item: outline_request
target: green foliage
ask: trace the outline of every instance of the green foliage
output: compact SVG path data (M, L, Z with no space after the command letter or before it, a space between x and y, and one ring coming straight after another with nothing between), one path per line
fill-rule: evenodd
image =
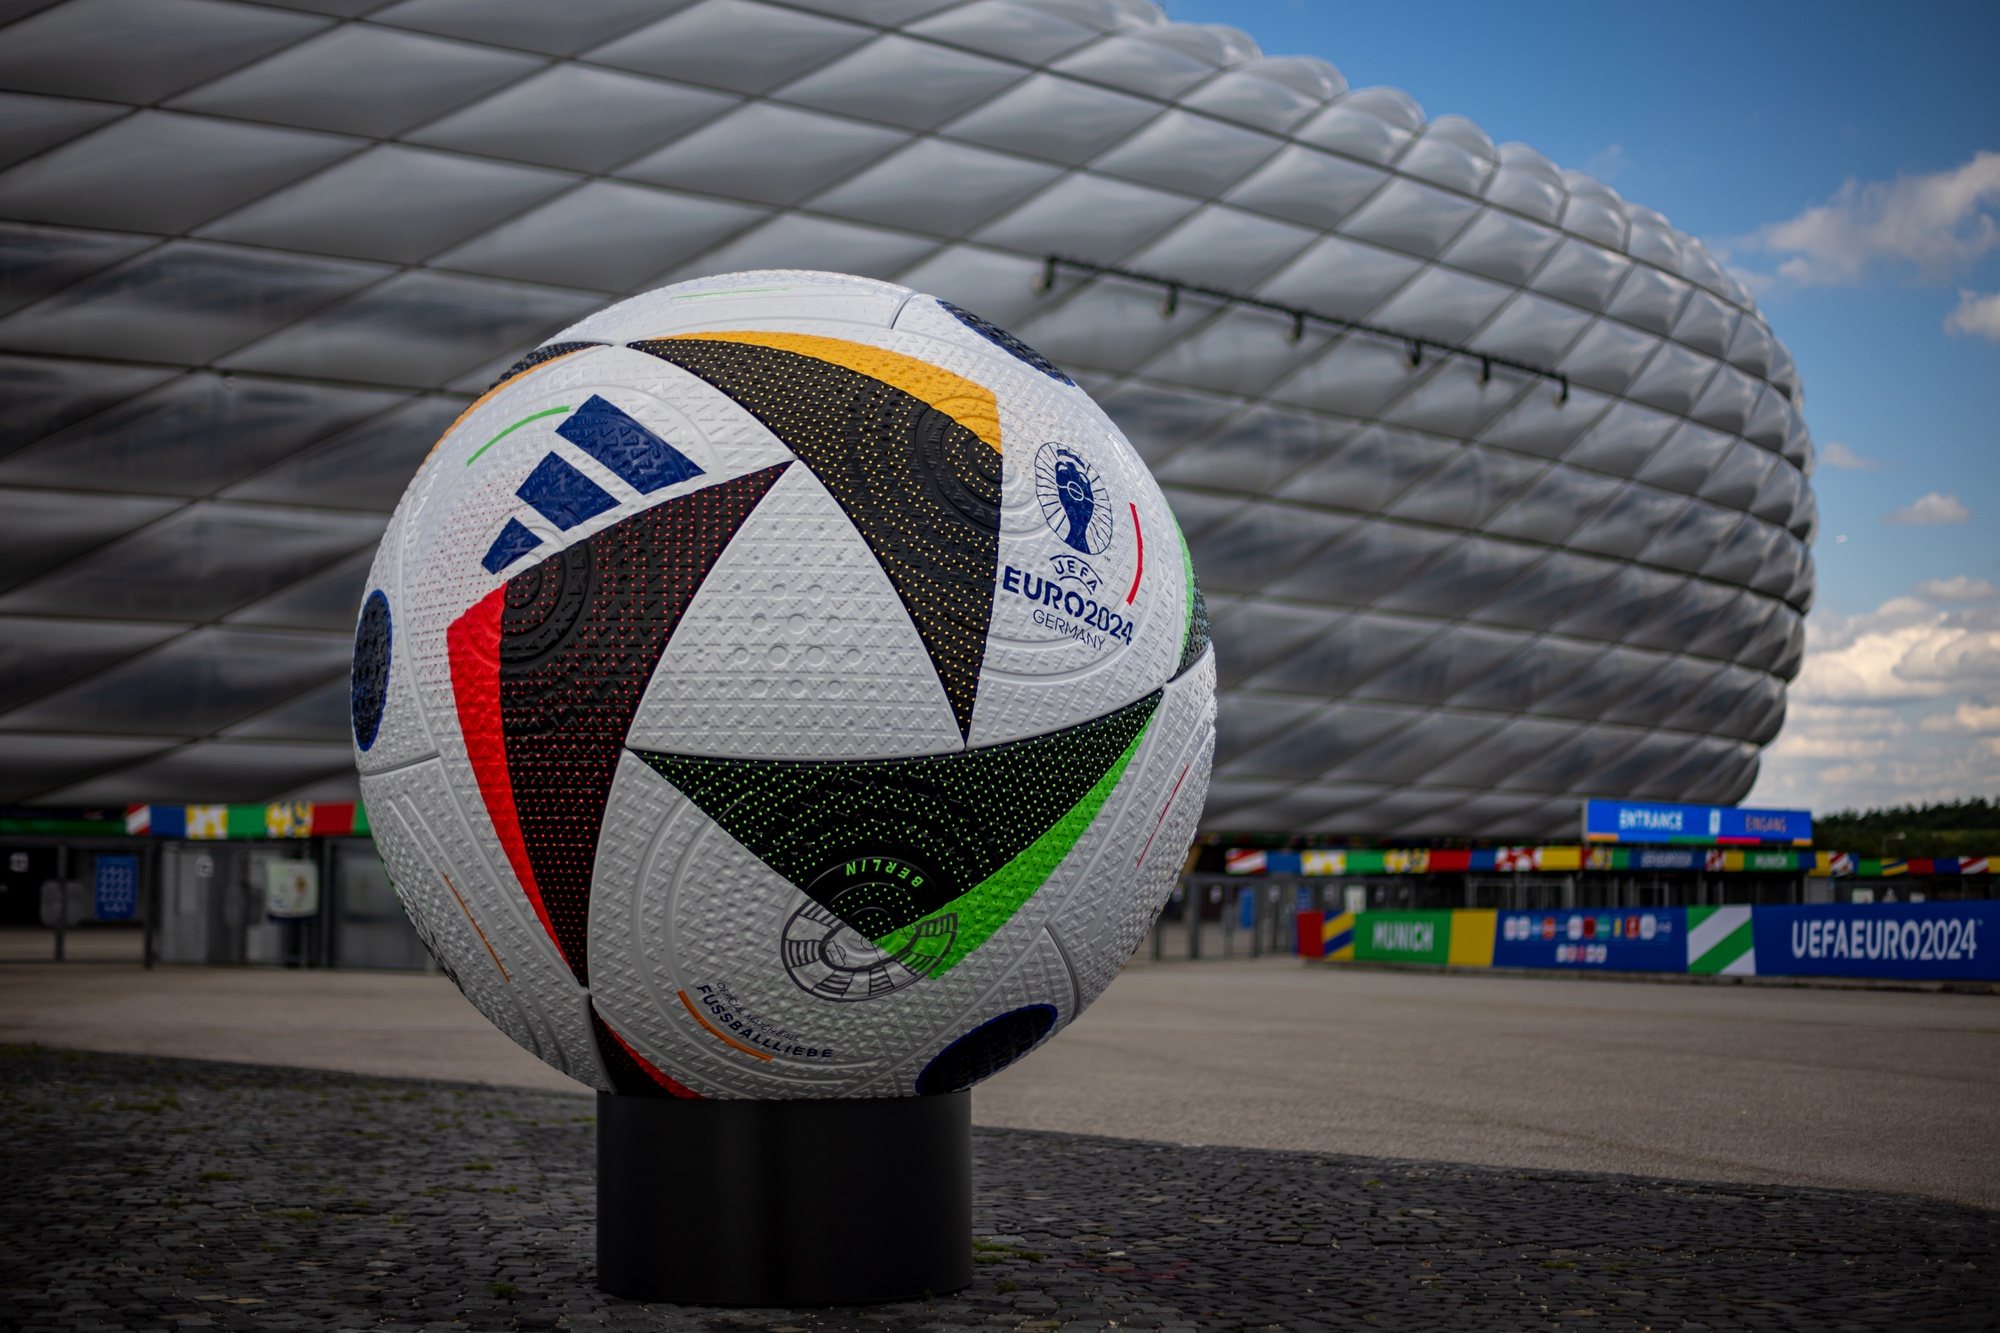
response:
M992 1264L1016 1261L1041 1262L1044 1258L1043 1253L1010 1243L994 1241L985 1237L975 1236L973 1240L973 1259L976 1264Z
M1889 857L1918 857L2000 855L2000 799L1979 798L1863 811L1843 810L1815 818L1814 845L1870 858L1883 854L1885 844Z

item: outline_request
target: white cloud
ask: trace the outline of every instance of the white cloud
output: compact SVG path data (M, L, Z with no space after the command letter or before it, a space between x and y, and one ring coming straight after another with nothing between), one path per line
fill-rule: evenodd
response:
M1591 154L1583 163L1582 171L1607 183L1615 180L1626 164L1625 151L1622 143L1614 142Z
M1824 465L1841 470L1872 471L1878 470L1881 464L1874 459L1864 456L1845 443L1837 441L1829 441L1820 446L1820 460Z
M1990 600L2000 595L2000 587L1984 579L1960 575L1948 579L1930 580L1919 583L1916 588L1917 595L1930 601L1948 603L1970 603Z
M1732 263L1723 263L1724 271L1755 298L1765 297L1778 286L1778 280L1774 274L1751 269ZM1712 252L1725 248L1718 245L1711 245Z
M1940 172L1865 183L1849 178L1830 200L1783 222L1768 225L1731 246L1732 251L1754 251L1777 258L1776 276L1794 286L1856 283L1877 263L1909 263L1928 273L1942 275L2000 247L2000 153L1982 150L1958 167Z
M1949 611L1918 597L1900 597L1858 617L1815 616L1809 623L1806 658L1789 697L1801 704L1873 705L1943 697L1979 681L2000 678L2000 628L1979 609Z
M1884 518L1887 523L1911 526L1925 526L1963 524L1969 522L1972 516L1971 511L1954 495L1930 492L1911 503L1893 511Z
M1823 811L1992 795L2000 785L2000 647L2000 607L1945 604L1952 599L1931 595L1934 586L1951 592L1983 586L1983 581L1962 577L1919 587L1919 595L1893 598L1869 613L1844 617L1821 611L1809 619L1805 665L1788 693L1788 718L1776 742L1765 753L1758 783L1746 801L1755 804L1796 805Z
M1816 654L1809 652L1795 688L1809 697L1835 701L1878 702L1930 697L1941 692L1936 681L1909 679L1898 673L1901 664L1939 632L1934 625L1913 625L1872 631L1835 650Z
M1990 341L2000 342L2000 292L1985 294L1961 288L1959 305L1947 316L1943 326L1946 332L1980 337Z
M1922 731L1933 734L1949 734L1961 732L1975 734L2000 733L2000 706L1991 705L1978 701L1961 702L1952 712L1924 716L1919 725Z

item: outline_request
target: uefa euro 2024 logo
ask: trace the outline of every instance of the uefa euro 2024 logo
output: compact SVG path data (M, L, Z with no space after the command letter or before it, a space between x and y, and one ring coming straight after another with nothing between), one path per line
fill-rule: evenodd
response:
M1038 497L1046 523L1059 539L1082 556L1098 555L1109 547L1113 533L1112 510L1103 480L1095 468L1073 448L1052 442L1043 444L1037 453L1034 470Z
M1076 448L1050 441L1036 451L1033 472L1037 495L1045 523L1066 549L1047 554L1048 574L1005 564L1000 572L1000 590L1031 602L1033 623L1075 639L1095 651L1116 644L1129 644L1137 625L1129 612L1138 592L1138 574L1124 603L1116 604L1100 591L1105 577L1086 558L1107 552L1113 540L1115 502L1098 470ZM1137 509L1132 507L1137 541Z

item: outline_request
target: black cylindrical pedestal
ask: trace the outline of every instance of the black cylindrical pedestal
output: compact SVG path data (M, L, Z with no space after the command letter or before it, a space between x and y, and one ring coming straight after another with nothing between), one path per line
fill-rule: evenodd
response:
M797 1306L877 1302L958 1290L971 1280L971 1186L970 1091L890 1099L768 1101L692 1100L598 1094L598 1286L616 1296L690 1304Z

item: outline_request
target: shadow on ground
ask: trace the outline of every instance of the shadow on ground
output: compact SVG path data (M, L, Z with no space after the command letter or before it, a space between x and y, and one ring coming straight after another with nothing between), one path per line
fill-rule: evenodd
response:
M1894 1195L1485 1168L1274 1151L1205 1148L1024 1131L976 1130L975 1282L963 1293L855 1311L714 1310L620 1302L593 1289L592 1101L575 1095L22 1047L0 1047L0 1328L66 1330L186 1327L242 1329L989 1329L1642 1328L1989 1327L2000 1302L2000 1214Z

